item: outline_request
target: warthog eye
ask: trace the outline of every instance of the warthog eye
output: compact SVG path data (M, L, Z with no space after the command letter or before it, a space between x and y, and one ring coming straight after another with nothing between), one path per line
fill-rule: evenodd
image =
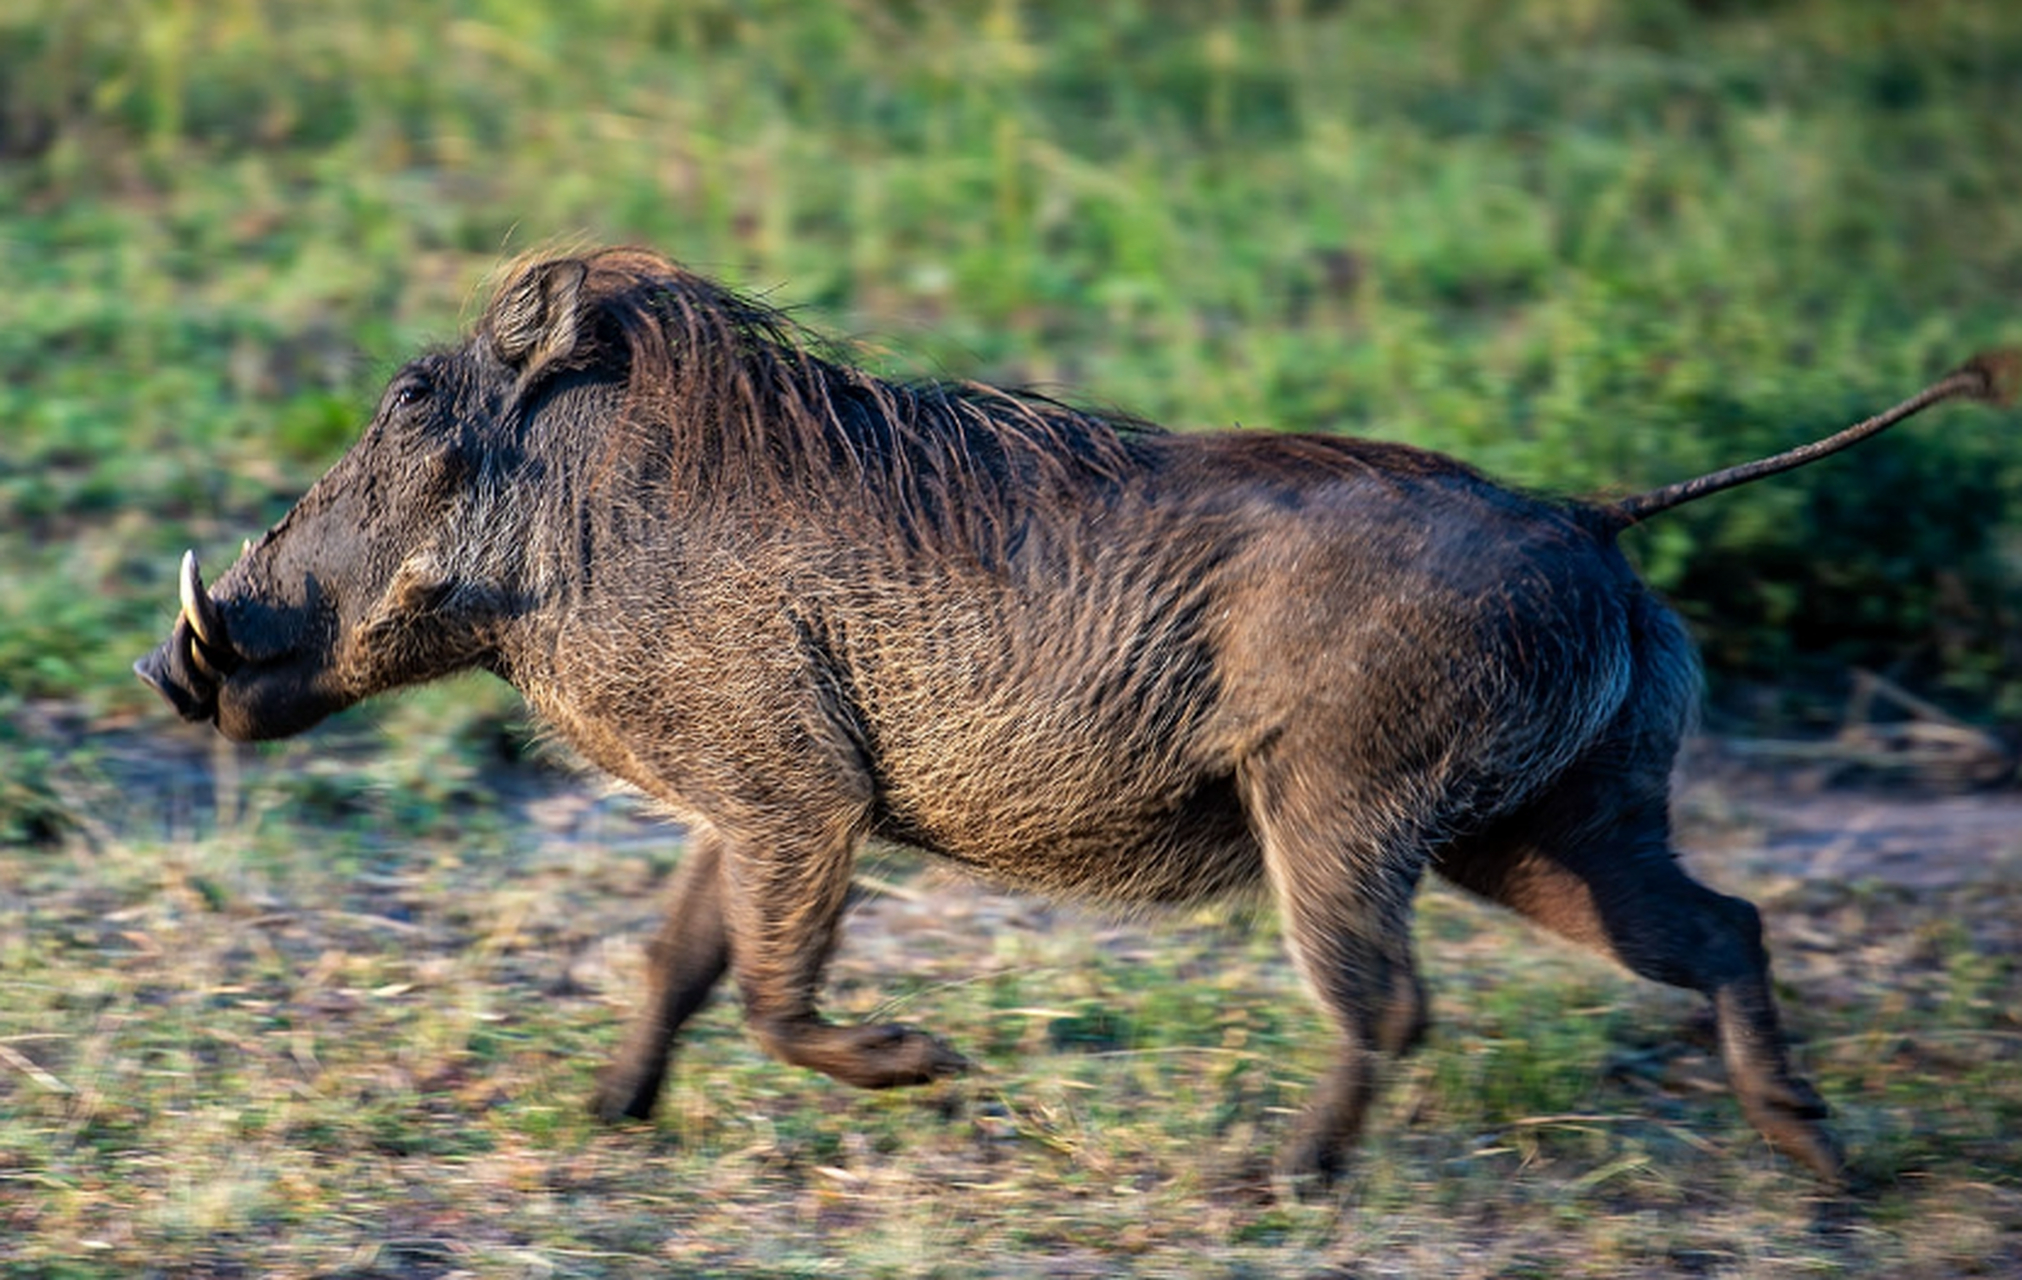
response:
M425 378L415 377L404 380L394 389L392 397L395 407L403 409L413 408L426 401L432 393L433 387Z

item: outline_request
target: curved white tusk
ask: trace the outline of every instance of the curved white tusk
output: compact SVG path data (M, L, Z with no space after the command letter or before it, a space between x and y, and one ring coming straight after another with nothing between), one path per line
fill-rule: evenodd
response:
M186 550L180 566L179 585L182 615L199 641L214 648L223 649L222 627L215 624L215 605L210 600L199 575L198 563L193 550Z

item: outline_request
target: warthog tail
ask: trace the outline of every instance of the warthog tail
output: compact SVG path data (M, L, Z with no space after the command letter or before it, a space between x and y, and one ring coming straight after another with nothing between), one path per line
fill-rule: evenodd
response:
M1961 396L2000 405L2012 401L2022 380L2022 349L1982 353L1911 398L1875 416L1820 440L1768 457L1662 487L1603 505L1599 512L1616 520L1618 529L1634 525L1658 513L1720 491L1802 466L1862 442L1939 402Z

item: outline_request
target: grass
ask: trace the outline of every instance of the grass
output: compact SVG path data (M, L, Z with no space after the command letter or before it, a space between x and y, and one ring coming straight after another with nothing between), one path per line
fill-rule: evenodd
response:
M303 772L329 762L314 742L233 755L231 769L166 776L117 739L103 749L91 811L119 836L12 863L0 957L8 977L0 1094L0 1268L11 1274L448 1274L1247 1275L2000 1274L2022 1260L2022 1171L2011 1138L2022 1112L2015 926L2022 895L2011 873L1920 893L1751 873L1745 860L1714 879L1757 897L1770 917L1793 1031L1873 1189L1849 1201L1826 1199L1764 1149L1731 1102L1697 1001L1634 981L1442 888L1425 895L1419 932L1438 1017L1433 1042L1392 1080L1342 1207L1276 1204L1265 1176L1271 1146L1324 1062L1325 1029L1297 989L1271 921L1228 911L1122 923L979 890L893 854L871 869L893 891L858 908L831 983L830 1005L845 1018L900 1017L943 1031L983 1063L979 1076L926 1090L864 1095L765 1060L721 999L691 1028L657 1122L605 1130L581 1108L629 1001L654 887L679 847L624 809L518 765L426 807L353 759L342 792L305 797ZM1696 822L1688 845L1749 848L1748 830ZM178 751L212 751L195 733L170 735Z
M1394 1083L1344 1209L1280 1207L1262 1193L1262 1159L1321 1064L1321 1034L1266 921L1212 915L1126 925L948 887L903 859L881 872L906 893L864 907L830 999L851 1017L893 1006L983 1058L983 1077L923 1093L863 1097L763 1061L720 1004L698 1023L657 1126L597 1130L580 1107L628 1000L653 891L680 848L534 762L510 692L470 681L363 708L301 743L237 752L178 729L126 669L172 618L171 566L186 545L219 567L346 447L385 374L417 346L454 337L501 260L543 244L641 240L788 304L883 368L1030 383L1189 428L1231 424L1371 433L1451 450L1522 485L1620 493L1776 450L1887 404L1976 348L2022 340L2022 22L1995 5L1576 3L897 3L366 3L4 0L0 14L0 1270L13 1274L1320 1274L1990 1274L2019 1268L2016 876L1919 893L1750 870L1712 877L1764 904L1804 1054L1879 1189L1854 1203L1824 1203L1763 1150L1729 1103L1692 1001L1633 983L1451 896L1429 895L1419 929L1443 1030ZM1951 410L1843 460L1665 517L1629 547L1696 625L1720 705L1785 729L1823 723L1848 663L1875 665L1982 725L2022 719L2022 462L2011 413ZM1745 852L1755 833L1700 821L1687 840Z
M421 342L449 337L502 256L557 240L643 240L801 308L905 367L1051 385L1181 426L1250 425L1378 433L1452 450L1518 482L1586 492L1648 486L1810 438L1898 397L1973 349L2019 338L2022 28L1994 6L1804 6L1698 15L1665 3L1405 6L1117 6L1098 19L1046 4L588 7L567 23L523 2L348 9L244 0L205 11L167 0L102 7L16 0L0 18L0 226L0 415L10 424L0 496L18 581L0 654L9 692L139 704L117 657L159 624L165 560L188 543L222 550L275 515L348 441L382 374ZM1632 544L1701 626L1718 677L1830 676L1846 660L1907 665L1970 712L2018 713L2013 419L1958 410L1844 463L1678 514Z

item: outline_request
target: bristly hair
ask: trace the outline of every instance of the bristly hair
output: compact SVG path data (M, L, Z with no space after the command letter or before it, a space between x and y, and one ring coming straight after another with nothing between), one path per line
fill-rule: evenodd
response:
M906 519L942 524L957 510L1000 505L948 499L1107 487L1134 468L1133 440L1162 432L1146 422L1079 410L1043 396L975 383L889 380L853 367L835 345L811 336L782 312L643 249L599 250L577 259L587 270L577 297L576 348L563 367L624 373L628 385L622 448L648 451L684 497L766 498L821 503L844 493L888 507ZM517 282L550 262L517 266L496 292L485 323Z

